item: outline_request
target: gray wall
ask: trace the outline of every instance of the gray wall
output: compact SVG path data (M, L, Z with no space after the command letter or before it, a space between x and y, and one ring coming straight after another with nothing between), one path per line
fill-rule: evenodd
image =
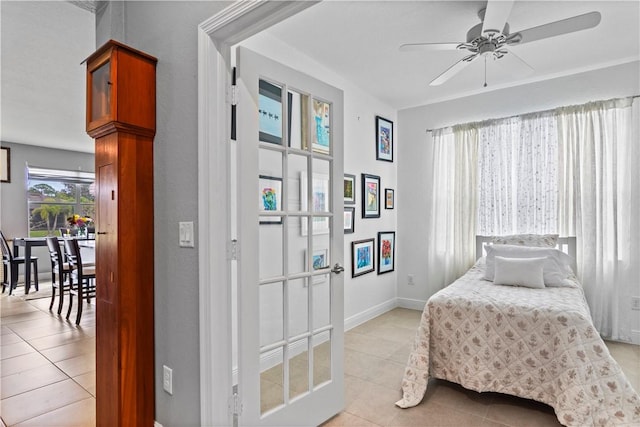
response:
M154 142L155 274L155 342L156 420L164 426L200 426L200 416L198 273L198 245L194 248L180 248L178 244L178 221L194 221L197 228L197 145L198 139L197 116L198 95L197 90L197 25L227 6L229 2L202 2L128 1L111 3L97 17L97 47L112 38L157 57L157 131ZM162 365L173 368L173 395L169 395L162 390ZM121 13L124 18L124 39L118 37ZM111 6L124 7L123 11L110 10Z
M398 136L403 142L399 151L398 180L398 198L403 201L402 209L398 209L398 240L402 239L403 245L399 247L398 259L404 260L398 266L398 298L423 303L441 287L431 279L439 277L438 266L426 264L423 249L429 236L427 226L431 209L429 192L423 192L420 197L412 197L415 187L429 189L432 137L426 130L487 119L504 117L593 101L640 94L640 62L632 62L626 64L506 89L499 90L470 97L403 110L398 113ZM415 286L408 286L407 274L415 274Z
M3 141L1 146L10 148L11 174L11 182L0 184L0 228L7 238L23 237L28 235L28 221L27 196L26 165L55 169L78 170L94 172L94 154L46 148L32 145L11 143ZM39 267L40 276L50 270L48 253L46 248L34 248L32 253L40 258Z

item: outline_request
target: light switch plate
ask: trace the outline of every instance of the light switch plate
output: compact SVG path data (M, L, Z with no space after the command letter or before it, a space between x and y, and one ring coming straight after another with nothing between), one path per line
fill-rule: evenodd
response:
M163 388L168 394L172 395L172 369L168 367L165 365L163 365Z
M180 247L194 247L194 222L179 222L179 243Z

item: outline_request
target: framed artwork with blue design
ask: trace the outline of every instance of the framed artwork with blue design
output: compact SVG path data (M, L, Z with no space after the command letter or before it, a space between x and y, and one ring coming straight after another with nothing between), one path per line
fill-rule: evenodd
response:
M259 175L259 212L277 212L282 211L282 178L263 175ZM259 220L260 224L282 224L282 217L274 215L261 215Z
M351 264L352 272L352 277L356 277L362 275L372 272L375 268L375 238L352 242Z
M376 159L384 161L393 162L393 147L394 141L393 122L382 117L376 115Z

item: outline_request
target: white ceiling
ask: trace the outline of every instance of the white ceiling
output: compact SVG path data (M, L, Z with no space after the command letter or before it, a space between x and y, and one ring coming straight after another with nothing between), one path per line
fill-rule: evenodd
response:
M22 1L12 2L3 0L0 5L1 23L1 106L0 139L4 142L11 142L85 152L94 152L94 141L85 133L85 65L80 63L95 50L95 16L92 12L67 2L58 1L28 2Z
M513 74L507 56L497 62L488 61L487 76L488 87L483 89L484 63L478 59L442 86L430 87L428 83L464 55L463 51L415 52L399 52L398 47L405 43L465 41L467 29L480 22L477 13L487 2L481 1L336 1L326 0L269 29L269 34L282 40L298 51L327 66L381 100L398 109L435 102L622 63L640 60L640 1L516 1L508 20L513 32L592 11L600 11L603 20L596 28L510 48L536 70L528 75ZM85 132L84 69L79 63L95 49L95 21L92 13L66 2L10 2L2 1L2 117L0 138L4 141L91 152L94 146Z
M399 46L406 43L464 42L468 29L481 22L477 12L486 6L486 1L329 1L319 3L288 20L269 29L270 34L282 40L295 49L330 67L376 97L399 109L461 97L481 92L633 61L640 60L640 1L515 1L508 21L511 33L592 11L599 11L603 18L596 28L511 47L512 51L534 68L534 73L524 75L512 72L516 68L508 54L499 61L487 61L487 76L488 88L484 89L484 61L478 58L450 80L439 86L429 86L429 82L468 53L464 51L400 52Z

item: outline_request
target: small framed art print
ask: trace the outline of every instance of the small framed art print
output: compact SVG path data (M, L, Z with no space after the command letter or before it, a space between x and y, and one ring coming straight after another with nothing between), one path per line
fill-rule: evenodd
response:
M393 147L394 141L393 126L393 122L379 116L376 116L376 159L379 160L393 162Z
M392 189L385 189L385 209L394 209L394 190Z
M378 274L382 274L394 271L395 267L395 232L379 232L378 235L378 269L377 267Z
M260 175L259 178L259 212L282 211L282 178ZM260 216L259 224L282 224L282 216Z
M380 177L375 175L366 174L362 174L362 218L380 218Z
M0 150L0 182L9 183L11 182L10 175L10 147L2 147Z
M344 174L344 205L351 205L355 204L356 196L356 179L355 175L348 174Z
M375 261L374 246L375 238L352 242L352 252L351 257L352 277L355 277L374 271L375 267Z
M344 207L344 234L349 234L354 233L355 217L355 207Z

